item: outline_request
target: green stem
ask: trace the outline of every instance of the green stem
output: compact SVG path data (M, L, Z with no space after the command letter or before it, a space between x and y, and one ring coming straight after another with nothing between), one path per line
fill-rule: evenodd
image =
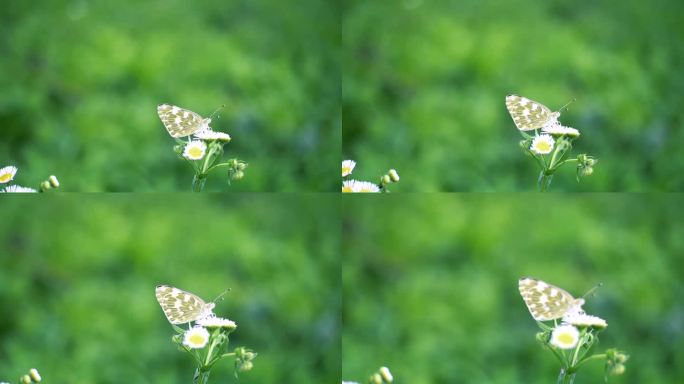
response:
M588 361L593 360L600 359L604 359L607 357L606 354L597 354L593 355L580 361L580 362L575 365L575 370Z
M575 158L571 159L567 159L560 162L554 167L554 170L557 169L564 164L573 162L577 162L578 160Z
M193 383L196 384L207 384L210 375L210 371L205 371L200 368L197 368L194 377Z
M571 374L568 369L562 367L557 380L557 384L573 384L576 375L573 371Z
M538 184L540 192L546 192L551 183L553 177L553 173L548 173L549 171L545 169L541 171L538 180Z
M195 174L192 184L192 191L195 192L202 192L206 183L206 174Z
M214 169L220 167L227 166L231 166L231 164L229 163L221 163L214 165L208 168L206 172L207 173L211 172Z

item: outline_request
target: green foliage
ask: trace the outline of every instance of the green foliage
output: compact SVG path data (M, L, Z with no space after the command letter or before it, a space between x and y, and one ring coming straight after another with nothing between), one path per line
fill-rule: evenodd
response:
M519 194L475 195L409 195L389 194L379 199L368 196L345 196L343 203L343 378L362 378L377 365L390 367L397 383L427 384L438 383L552 383L558 375L559 362L534 339L538 329L518 292L518 278L530 275L565 289L578 298L600 282L603 286L583 305L586 312L605 318L609 326L602 332L597 352L615 346L631 356L624 375L610 379L612 383L683 383L682 334L684 255L683 225L684 207L679 196L593 195L577 199L566 196ZM588 362L581 370L575 383L597 383L603 381L603 362Z
M189 191L193 173L189 166L177 160L172 148L174 144L156 115L156 106L166 101L192 110L206 117L223 103L227 106L212 123L213 129L229 133L233 139L226 147L226 158L239 157L251 164L246 178L227 187L224 176L209 184L211 190L280 191L330 191L339 189L335 176L339 171L341 128L339 115L340 69L339 9L337 3L306 0L294 5L266 0L207 1L137 1L97 2L75 1L28 2L5 0L0 18L0 131L0 163L18 165L23 185L34 186L50 174L58 175L66 191Z
M251 371L240 374L240 383L315 383L340 381L340 327L339 204L334 196L308 195L304 197L289 196L206 198L184 195L141 196L133 200L112 196L83 196L45 195L40 199L18 198L2 200L0 275L0 308L0 380L10 380L30 367L38 367L45 382L64 383L191 383L195 365L189 356L178 351L171 338L174 332L155 299L154 289L157 284L172 284L210 301L229 287L232 290L219 302L213 312L236 322L238 328L230 337L231 347L245 345L259 352ZM210 382L237 383L231 358L215 366Z
M662 0L647 3L638 0L593 2L541 1L425 1L421 0L369 1L347 1L343 21L343 155L364 164L364 169L396 168L402 176L402 191L535 191L538 170L518 149L519 135L504 105L504 96L514 92L536 100L556 110L573 98L577 99L561 117L561 123L579 129L582 135L576 143L575 153L589 153L600 159L593 175L577 183L572 169L563 169L554 177L553 191L677 191L684 190L684 157L677 155L684 140L684 122L680 108L684 100L684 74L679 63L684 62L684 28L681 19L684 3Z

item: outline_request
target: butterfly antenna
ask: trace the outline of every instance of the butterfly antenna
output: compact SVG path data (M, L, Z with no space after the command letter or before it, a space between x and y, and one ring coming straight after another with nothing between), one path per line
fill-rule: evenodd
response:
M588 291L588 292L584 294L582 298L585 299L591 296L593 296L595 291L603 285L603 283L599 283Z
M563 106L560 108L558 112L560 112L564 110L565 108L566 110L568 106L575 101L576 101L576 98L574 98L571 100Z
M215 303L231 290L232 289L228 288L222 292L218 297L211 302L213 302Z
M213 112L209 117L210 119L217 113L226 106L225 105L224 103L223 105L222 105Z

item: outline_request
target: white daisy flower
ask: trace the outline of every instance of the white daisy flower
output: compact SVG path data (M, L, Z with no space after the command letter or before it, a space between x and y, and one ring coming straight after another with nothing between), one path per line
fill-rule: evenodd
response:
M4 184L7 183L13 179L18 169L14 166L7 166L0 169L0 184Z
M356 164L356 162L352 160L344 160L342 163L342 177L345 177L351 174Z
M203 318L196 321L197 325L209 328L221 328L234 329L237 327L236 323L231 320L214 316L210 316Z
M205 347L209 339L209 332L203 327L199 326L195 326L184 333L183 344L187 347L193 349L199 349Z
M533 140L531 145L530 150L538 154L544 155L550 153L553 149L555 142L551 135L547 134L537 135Z
M0 193L35 193L38 191L32 188L24 187L16 185L12 185L5 188L4 190L0 191Z
M555 346L561 349L570 349L574 348L577 344L579 340L579 331L575 326L571 325L559 325L552 331L550 343Z
M564 126L558 123L553 124L549 124L542 127L542 132L554 135L565 135L575 137L581 136L578 130L574 128Z
M380 188L375 184L371 182L363 181L357 181L357 187L356 185L357 191L354 192L367 193L375 193L380 192Z
M186 145L183 153L183 157L190 160L199 160L203 158L205 154L207 146L203 141L197 140L192 140Z
M343 181L342 189L342 193L351 193L358 192L357 187L357 181L352 179L353 180L347 180Z
M219 132L208 129L206 130L202 130L194 134L195 137L202 140L216 140L228 142L231 141L231 137L227 133Z
M30 375L33 381L37 383L41 381L42 379L39 373L36 368L31 368L29 371L29 375Z
M588 315L584 313L575 313L566 316L562 319L564 323L580 327L592 327L602 329L607 327L607 322L603 319L596 316Z

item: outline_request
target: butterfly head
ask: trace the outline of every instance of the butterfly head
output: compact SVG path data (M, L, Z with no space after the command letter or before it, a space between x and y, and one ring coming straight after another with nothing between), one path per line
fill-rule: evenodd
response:
M582 313L584 312L582 307L585 303L585 301L583 298L574 299L574 300L566 312L567 313Z
M207 317L213 315L213 310L215 306L215 303L213 302L208 302L210 303L206 303L199 318L202 318Z
M209 125L211 122L212 121L211 118L206 118L202 120L202 125L200 129L198 130L201 131L205 130L209 130L211 129Z

